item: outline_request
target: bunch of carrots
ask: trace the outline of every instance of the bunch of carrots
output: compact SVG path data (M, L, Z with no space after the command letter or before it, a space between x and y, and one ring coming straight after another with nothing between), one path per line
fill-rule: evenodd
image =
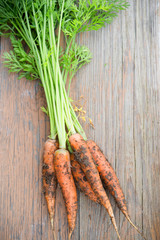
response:
M20 78L24 77L29 80L39 80L45 94L47 106L40 109L48 115L50 122L50 135L44 146L43 167L43 183L51 224L54 230L55 203L57 183L60 185L66 206L69 229L69 239L70 239L75 226L77 207L77 197L76 186L92 200L104 206L110 217L119 239L120 239L112 207L109 200L104 187L108 189L115 199L118 206L122 212L135 229L142 235L134 224L132 223L128 213L125 199L118 179L112 167L99 148L94 141L88 140L85 133L73 108L69 95L70 85L73 78L77 71L83 66L91 61L91 54L89 50L86 46L80 46L76 41L76 35L83 32L100 29L107 23L111 23L120 10L124 10L128 7L128 3L124 0L42 0L0 0L0 35L9 36L13 47L12 51L8 52L4 54L4 64L12 72L18 73ZM65 40L65 46L60 46L61 32ZM65 88L68 81L68 89Z
M108 189L114 198L119 208L133 227L139 232L144 239L145 238L135 225L131 222L127 208L126 201L118 179L116 175L114 170L109 162L106 158L101 150L93 140L85 141L80 134L77 133L70 136L69 139L70 144L73 150L71 154L67 150L63 149L59 149L58 142L53 140L48 140L45 144L44 152L43 179L43 183L45 191L45 197L46 199L52 227L54 232L53 222L54 224L55 203L57 180L60 185L66 206L69 229L69 240L75 227L77 207L77 197L76 186L87 196L93 201L104 206L108 213L110 217L117 234L118 238L121 239L117 228L116 222L111 204L106 193L105 189Z

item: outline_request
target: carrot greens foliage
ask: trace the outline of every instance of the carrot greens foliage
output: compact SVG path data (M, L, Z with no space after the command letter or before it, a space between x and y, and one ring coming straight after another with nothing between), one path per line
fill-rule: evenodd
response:
M85 140L86 138L85 134L74 111L65 88L67 77L69 80L68 94L70 87L71 81L73 77L80 68L91 61L91 55L90 51L86 46L82 46L75 42L77 34L88 31L101 29L106 23L110 23L116 17L120 10L124 10L128 7L128 3L124 0L78 0L80 1L71 0L0 0L0 35L5 35L10 37L13 48L10 52L4 54L4 65L9 68L10 72L14 72L19 73L19 78L25 77L30 80L40 79L42 85L45 93L47 104L47 110L43 106L42 110L50 117L50 138L54 139L58 136L60 148L66 148L66 144L70 135L77 132L82 135ZM62 31L65 39L65 47L60 47L60 40Z

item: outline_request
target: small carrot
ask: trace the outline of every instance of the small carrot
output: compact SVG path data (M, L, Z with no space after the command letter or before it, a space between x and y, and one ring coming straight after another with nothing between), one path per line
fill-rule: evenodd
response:
M75 227L76 216L77 210L77 195L76 188L71 171L70 162L70 155L68 151L64 149L58 149L55 153L54 162L56 173L57 179L62 191L63 197L65 202L67 213L68 222L69 226L69 240Z
M98 170L100 174L100 176L105 185L105 186L110 192L115 199L119 208L122 212L133 227L140 233L143 238L145 238L136 226L134 225L129 216L125 198L118 179L116 175L114 170L109 162L101 150L94 141L90 140L87 141L87 146L88 146L90 151L92 155Z
M43 185L45 197L47 204L48 210L50 217L51 224L53 231L54 235L55 235L54 231L54 227L53 225L54 221L55 209L55 203L57 182L55 172L54 165L53 161L54 153L58 148L58 144L56 140L48 139L45 143L43 157L43 167L42 171L43 177Z
M94 163L93 159L86 142L85 141L82 137L81 135L76 133L76 134L70 136L69 141L72 148L76 157L76 159L79 163L84 173L94 192L99 199L101 204L105 207L110 217L117 234L118 238L120 239L120 238L117 227L113 211L111 204L104 189L100 178L99 173Z
M71 162L72 168L71 168L74 179L78 188L87 196L93 201L97 203L99 203L99 200L93 191L89 183L86 178L86 177L79 164L76 160L74 154L71 154Z

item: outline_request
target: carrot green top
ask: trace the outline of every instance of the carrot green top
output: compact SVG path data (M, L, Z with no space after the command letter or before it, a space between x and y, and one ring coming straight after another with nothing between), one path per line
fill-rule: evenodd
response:
M20 73L19 78L25 77L30 80L35 79L40 79L45 93L47 104L47 108L42 107L42 110L50 117L50 137L54 140L58 134L60 148L66 148L66 141L69 135L79 132L86 140L86 136L77 118L65 89L66 78L69 77L69 84L68 93L70 86L71 80L78 70L85 64L90 62L91 58L91 53L87 47L78 45L75 41L77 33L93 30L97 30L109 23L116 17L119 11L128 8L128 3L124 0L78 0L80 1L72 0L0 0L0 34L9 36L14 50L4 54L5 61L4 62L11 72L15 72ZM60 47L60 40L61 30L64 34L65 40L65 48ZM56 29L58 29L58 35L54 34Z

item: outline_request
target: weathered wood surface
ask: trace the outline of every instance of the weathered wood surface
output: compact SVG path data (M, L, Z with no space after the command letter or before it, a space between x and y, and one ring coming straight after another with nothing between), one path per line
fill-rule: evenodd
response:
M77 74L72 85L71 97L78 100L82 94L87 101L87 114L94 122L95 130L87 125L83 125L89 138L94 138L108 156L118 175L128 203L129 212L133 220L143 231L148 240L160 240L160 133L160 88L159 57L159 1L155 0L136 1L130 1L131 6L116 19L113 24L97 32L92 32L78 36L78 41L88 46L93 54L93 61ZM43 91L37 82L28 82L24 80L18 81L16 75L8 73L2 64L2 53L11 49L8 39L1 38L0 61L0 187L1 191L0 198L0 240L48 240L53 239L45 202L42 192L42 156L43 146L49 132L49 122L47 117L41 112L40 108L45 102ZM77 223L72 240L102 240L106 239L115 240L116 235L105 209L93 203L82 194L78 193L79 201L79 208L77 218ZM60 189L57 190L56 216L55 226L58 240L67 240L67 222L64 204ZM114 200L110 197L122 239L131 240L142 239L127 222L116 206Z

